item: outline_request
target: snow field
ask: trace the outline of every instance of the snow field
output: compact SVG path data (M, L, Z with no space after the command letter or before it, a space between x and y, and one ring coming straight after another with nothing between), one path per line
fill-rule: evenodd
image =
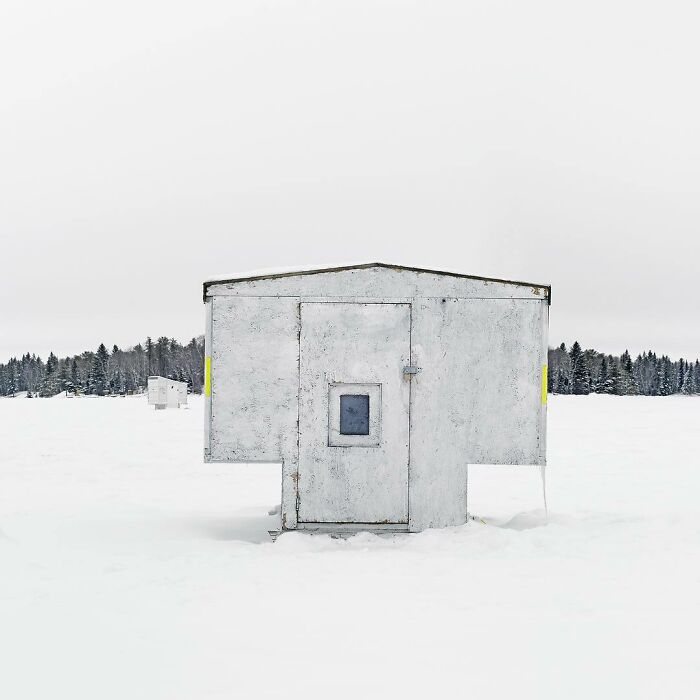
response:
M272 545L266 532L277 520L266 513L279 501L279 466L202 464L202 400L194 397L189 409L154 412L142 397L89 399L0 399L0 698L138 699L459 697L506 698L695 698L699 680L696 633L700 619L700 526L698 522L700 399L681 397L550 397L548 491L549 519L543 512L538 468L470 467L470 510L488 523L390 538L361 534L346 540L288 532Z

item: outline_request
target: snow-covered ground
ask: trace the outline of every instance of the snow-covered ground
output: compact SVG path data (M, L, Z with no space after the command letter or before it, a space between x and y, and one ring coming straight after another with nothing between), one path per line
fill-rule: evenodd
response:
M266 514L280 500L278 467L202 464L202 404L196 397L189 410L153 412L142 398L0 400L0 698L159 700L226 698L558 698L696 698L700 685L698 634L700 619L700 398L554 397L550 400L548 494L550 517L545 520L537 468L471 467L470 510L487 521L447 530L382 538L364 534L345 540L292 533L271 544L266 532L275 518Z

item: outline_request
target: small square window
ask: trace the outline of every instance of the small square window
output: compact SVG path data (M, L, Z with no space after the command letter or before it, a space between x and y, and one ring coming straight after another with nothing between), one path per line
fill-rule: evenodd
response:
M381 384L367 383L349 383L333 382L328 384L328 447L376 448L381 446L381 415L382 411Z
M340 435L369 435L370 431L369 404L369 394L345 394L340 396Z

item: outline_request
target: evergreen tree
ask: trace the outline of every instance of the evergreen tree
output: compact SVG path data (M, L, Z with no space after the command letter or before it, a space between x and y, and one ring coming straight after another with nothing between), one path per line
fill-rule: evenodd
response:
M170 340L166 337L163 336L158 338L155 345L155 354L156 374L165 377L170 377L170 364L169 360L170 356Z
M637 394L634 368L632 360L628 350L625 350L620 358L622 394L627 395Z
M59 373L59 386L62 391L69 392L74 390L74 388L71 377L71 367L72 363L70 358L65 358L65 360L61 363Z
M8 364L7 379L7 395L14 396L17 391L19 391L19 369L17 360L13 358Z
M696 390L695 368L693 364L688 363L686 373L685 371L683 383L680 390L684 395L692 395L696 393L697 389Z
M99 347L93 358L89 382L89 388L90 392L101 396L105 394L108 389L107 370L108 366L109 354L103 342Z
M79 377L78 362L76 357L74 357L71 362L70 379L73 391L76 392L79 388Z
M570 393L570 363L569 356L564 343L557 348L549 349L548 354L548 390L554 393L562 394L566 394ZM203 362L203 352L198 363L199 367ZM189 351L192 353L196 352L196 348Z
M146 370L147 376L153 376L157 374L156 370L155 359L154 345L152 341L150 335L146 340L145 347L146 365L147 369Z
M556 393L561 394L570 394L571 392L570 378L568 372L561 368L560 368L557 373Z
M667 356L662 356L657 365L657 374L659 378L658 394L662 396L667 396L672 394L674 390L673 370L670 360Z
M611 393L611 386L609 374L608 361L607 357L603 356L595 387L595 393Z
M578 395L586 395L590 393L590 374L584 354L578 341L575 341L569 354L571 363L572 383L572 393Z
M55 395L60 392L57 372L58 368L58 359L54 353L50 352L48 359L44 368L44 375L41 382L40 395L44 397L50 397Z
M621 369L616 359L611 356L609 357L610 375L610 393L616 395L621 395L624 393L623 388L622 376Z

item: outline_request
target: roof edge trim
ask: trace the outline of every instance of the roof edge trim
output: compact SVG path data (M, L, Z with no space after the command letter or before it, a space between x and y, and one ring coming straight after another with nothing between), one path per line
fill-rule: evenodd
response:
M462 278L480 281L506 284L536 288L547 289L547 301L551 306L551 285L479 276L449 271L400 265L380 262L370 262L366 263L318 268L293 270L229 278L210 280L203 283L203 298L206 303L208 287L220 284L231 284L278 278L301 276L326 273L367 269L376 267L381 268Z

